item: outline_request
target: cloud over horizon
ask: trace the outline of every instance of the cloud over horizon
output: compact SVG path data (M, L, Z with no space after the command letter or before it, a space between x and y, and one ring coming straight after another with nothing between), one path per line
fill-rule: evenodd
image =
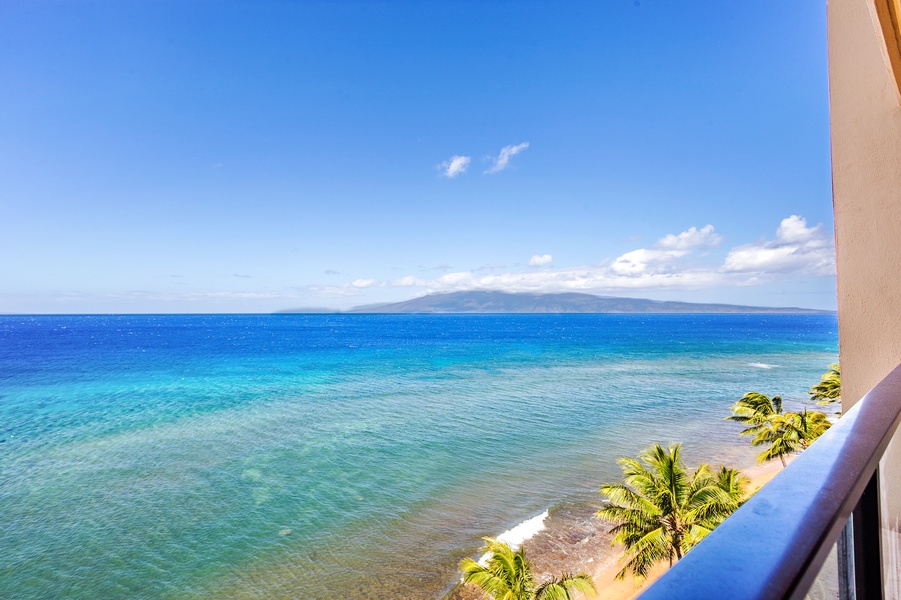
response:
M611 266L611 270L620 276L634 276L652 272L666 271L676 260L687 255L696 248L714 247L720 244L722 237L715 233L712 225L708 224L699 230L693 226L679 234L669 234L660 239L649 249L639 249L624 254L617 258Z
M781 221L774 240L742 245L732 249L727 256L723 268L723 272L748 273L801 273L815 275L827 275L835 273L835 256L833 239L821 232L821 224L809 228L805 219L797 215L792 215Z
M491 157L492 165L483 173L488 174L493 174L506 169L509 165L510 159L528 148L530 143L525 142L515 145L508 145L502 148L497 157Z
M357 280L347 286L358 290L364 287L419 288L426 293L477 290L492 290L512 292L556 292L577 291L589 293L603 293L629 291L693 290L723 286L758 285L792 275L829 276L834 274L834 250L830 238L822 233L820 224L809 228L804 218L793 214L780 222L774 240L740 245L730 249L721 264L711 264L710 251L720 245L724 239L709 224L699 228L693 226L677 234L670 233L660 238L649 248L639 248L589 266L550 268L553 259L550 254L534 255L529 262L530 270L487 274L485 268L446 273L436 278L407 275L391 281Z

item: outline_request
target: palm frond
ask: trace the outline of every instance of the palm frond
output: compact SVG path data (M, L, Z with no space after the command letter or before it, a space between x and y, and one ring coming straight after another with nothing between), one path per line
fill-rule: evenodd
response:
M481 565L471 558L463 559L460 564L464 582L476 585L494 599L528 600L535 591L531 566L526 557L524 548L515 551L508 545L495 539L486 537L484 551L490 553L486 566Z
M534 600L573 600L572 592L580 592L586 595L594 595L596 591L591 578L587 575L583 574L575 575L564 573L561 577L552 579L538 587L535 593Z
M766 425L771 416L782 414L782 400L780 396L771 397L757 392L748 392L730 407L733 414L725 419L742 423L750 426L740 432L740 435L749 436L754 436Z
M822 375L820 382L813 386L808 393L811 397L811 399L819 404L829 404L841 400L841 387L840 364L831 364L828 368L827 372Z

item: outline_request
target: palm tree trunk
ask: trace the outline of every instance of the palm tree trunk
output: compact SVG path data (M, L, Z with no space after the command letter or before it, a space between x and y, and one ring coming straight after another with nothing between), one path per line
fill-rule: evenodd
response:
M783 468L785 468L787 465L785 460L784 455L780 455L780 459L782 463Z

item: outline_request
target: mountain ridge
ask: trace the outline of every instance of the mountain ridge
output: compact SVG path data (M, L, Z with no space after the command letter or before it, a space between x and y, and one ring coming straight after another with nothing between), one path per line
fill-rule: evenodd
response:
M432 294L400 302L371 304L358 306L345 311L323 311L349 314L460 313L500 314L509 313L600 313L623 314L705 314L709 313L738 314L834 314L835 311L794 307L764 307L711 303L696 303L594 295L574 292L550 294L516 293L493 291L466 291ZM278 311L282 313L309 312L298 309Z

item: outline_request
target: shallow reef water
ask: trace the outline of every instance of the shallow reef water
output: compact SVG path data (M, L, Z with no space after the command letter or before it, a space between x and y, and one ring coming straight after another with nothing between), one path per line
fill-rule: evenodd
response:
M538 569L549 569L563 552L576 564L590 564L610 539L591 517L599 499L596 487L619 476L616 457L635 454L652 442L684 442L687 462L752 464L754 452L726 417L730 404L748 390L782 394L787 408L800 405L827 365L837 360L837 318L828 315L240 315L0 316L0 595L5 597L268 598L439 598L454 585L459 559L478 555L482 536L495 536L547 510L546 528L529 542Z

